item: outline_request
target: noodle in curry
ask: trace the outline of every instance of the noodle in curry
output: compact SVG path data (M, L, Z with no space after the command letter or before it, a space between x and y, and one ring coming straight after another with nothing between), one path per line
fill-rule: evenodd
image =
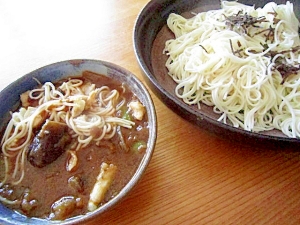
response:
M91 146L100 146L106 143L109 147L110 145L107 141L118 139L121 150L128 152L131 146L125 141L133 135L126 135L127 130L132 130L137 124L147 131L147 125L145 108L137 98L131 94L130 100L126 99L125 93L130 93L128 87L122 84L115 89L110 87L110 85L96 85L87 79L79 78L71 78L57 84L47 82L38 88L28 91L20 96L22 104L18 111L12 113L11 118L3 135L1 143L5 172L4 177L0 184L0 190L2 187L5 196L5 183L13 186L20 185L26 177L25 171L25 164L29 162L35 167L44 167L56 160L62 153L60 154L49 162L45 162L46 159L36 161L34 154L31 159L30 152L36 153L31 148L40 147L39 139L34 145L37 136L42 136L39 130L43 130L43 126L49 126L45 131L46 135L51 126L62 126L58 133L67 129L66 135L60 134L60 138L57 142L62 143L62 147L68 156L65 164L65 170L70 173L74 173L80 162L78 155L84 148L85 152ZM91 211L95 210L103 199L113 180L117 169L115 165L105 162L102 163L100 172L94 186L89 188L90 196L89 203L84 207ZM20 205L20 199L12 199L0 195L0 200L7 205ZM101 195L96 187L102 179L109 185L109 186L104 186ZM47 218L54 219L65 219L66 215L54 215L53 210ZM147 138L139 142L138 148L145 149L147 145ZM56 202L52 208L60 204L61 199ZM67 196L63 201L69 201L71 197Z

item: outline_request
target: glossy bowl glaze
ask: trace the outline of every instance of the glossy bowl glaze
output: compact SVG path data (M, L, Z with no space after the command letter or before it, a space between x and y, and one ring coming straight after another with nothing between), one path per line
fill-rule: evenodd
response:
M196 106L189 106L176 96L174 92L175 86L175 82L167 74L165 63L168 57L162 53L165 45L165 41L173 37L166 25L167 18L171 12L187 16L191 16L190 12L200 12L220 8L220 0L152 0L141 11L136 21L134 29L134 48L137 60L145 77L147 83L152 90L158 97L165 104L176 113L188 121L219 136L235 142L247 143L253 145L271 145L279 147L293 147L300 146L300 139L286 137L281 131L275 130L258 133L251 132L222 123L217 121L218 116L213 112L211 107L203 105L200 111ZM240 3L259 6L265 5L270 0L241 0ZM300 2L297 0L290 0L294 5L294 10L299 19L300 16ZM281 0L277 0L276 3L284 3L287 1Z
M112 63L96 60L81 60L74 60L64 61L49 65L36 70L20 78L8 86L0 92L0 100L1 104L0 113L1 122L0 126L0 130L4 129L9 119L9 112L15 109L19 104L19 95L24 92L33 88L36 86L36 82L33 78L37 79L42 83L49 81L53 82L71 76L79 76L86 70L105 75L112 78L127 84L145 106L146 108L149 121L149 137L148 146L144 156L139 166L134 175L124 188L120 192L117 196L112 199L107 203L101 206L96 210L85 215L75 217L62 221L51 221L25 217L11 210L0 204L0 225L22 225L33 224L37 225L50 224L83 224L88 221L92 220L100 214L112 207L126 196L134 187L141 178L149 163L153 153L156 141L157 129L156 112L151 98L148 91L135 75L124 69Z

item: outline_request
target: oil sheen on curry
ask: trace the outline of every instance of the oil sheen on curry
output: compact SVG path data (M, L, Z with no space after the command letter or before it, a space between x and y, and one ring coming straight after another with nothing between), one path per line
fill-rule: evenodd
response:
M116 196L134 174L145 152L149 135L147 114L144 105L126 85L105 76L85 71L80 78L76 77L53 83L38 84L37 88L27 91L20 96L21 105L17 111L11 113L11 118L6 129L2 134L0 161L0 200L4 205L29 217L45 218L51 220L61 220L93 211Z

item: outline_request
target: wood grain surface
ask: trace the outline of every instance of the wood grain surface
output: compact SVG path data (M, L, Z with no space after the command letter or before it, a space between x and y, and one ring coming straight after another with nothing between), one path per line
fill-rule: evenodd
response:
M300 224L300 152L296 149L273 149L236 143L215 136L187 122L170 110L152 94L157 111L158 125L158 135L156 148L151 162L143 178L127 198L111 210L106 212L87 224L226 224ZM149 0L126 0L70 1L46 0L8 1L0 0L0 88L2 89L17 78L39 67L62 60L81 58L98 59L115 63L133 72L144 82L143 77L136 60L133 48L133 27L138 14Z

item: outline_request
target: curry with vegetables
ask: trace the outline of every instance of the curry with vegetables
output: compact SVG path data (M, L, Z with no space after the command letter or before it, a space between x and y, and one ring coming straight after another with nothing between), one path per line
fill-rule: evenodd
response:
M48 82L44 84L39 84L38 87L21 95L20 100L21 104L18 110L11 113L11 119L2 135L0 162L0 200L4 205L29 217L35 217L53 220L61 220L93 211L116 196L132 177L140 163L146 149L149 133L147 112L143 104L129 88L124 84L105 76L85 71L80 78L71 78L55 83Z

